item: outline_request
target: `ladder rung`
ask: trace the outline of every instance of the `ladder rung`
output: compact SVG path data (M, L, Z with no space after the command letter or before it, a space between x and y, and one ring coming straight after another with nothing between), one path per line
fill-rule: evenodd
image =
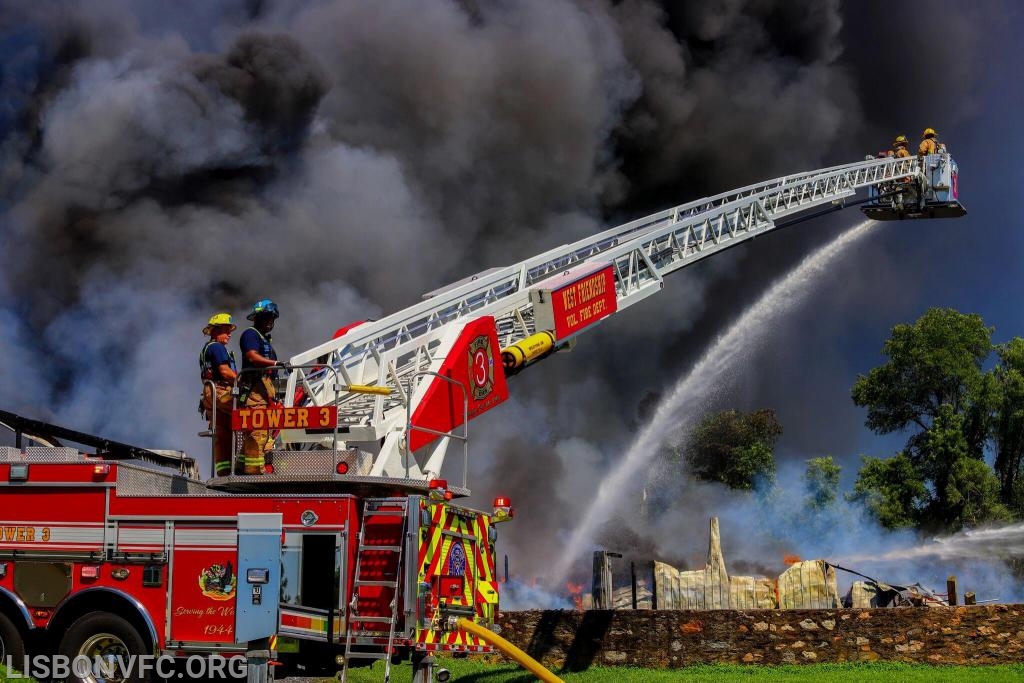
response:
M401 534L398 538L398 545L375 545L365 543L368 527L364 526L359 533L359 537L352 597L349 607L345 640L345 659L342 677L347 673L350 659L390 659L390 652L353 652L354 639L361 637L382 638L386 636L388 640L388 650L392 650L398 621L399 609L398 604L399 586L402 579L401 561L404 553L404 546L411 506L408 499L376 499L365 501L363 509L364 516L385 516L401 518ZM388 606L392 616L359 616L358 606L361 598L359 588L373 586L393 589L393 597ZM395 554L396 574L394 580L374 579L361 579L364 561L379 566L381 558L371 555L375 551ZM380 629L353 628L354 623L363 626L377 624L382 624ZM385 666L385 682L390 678L390 661ZM375 573L380 576L380 567L375 567ZM388 536L377 536L388 542Z
M353 659L386 659L390 657L390 654L379 652L352 652L349 656Z

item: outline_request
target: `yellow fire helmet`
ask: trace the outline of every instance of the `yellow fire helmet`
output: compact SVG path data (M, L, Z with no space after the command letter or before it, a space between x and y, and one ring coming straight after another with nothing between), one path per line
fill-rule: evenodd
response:
M893 145L897 147L902 146L908 146L908 138L904 135L900 135L895 138Z
M935 137L937 135L935 130L931 127L924 129L923 134L922 133L923 138Z
M203 329L203 334L209 335L213 327L218 326L230 326L230 331L234 331L236 328L232 321L232 316L228 313L217 313L210 317L207 325Z

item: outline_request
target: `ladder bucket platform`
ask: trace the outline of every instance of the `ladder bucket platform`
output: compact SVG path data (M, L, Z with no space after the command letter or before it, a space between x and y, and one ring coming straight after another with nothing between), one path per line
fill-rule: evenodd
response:
M941 218L958 218L966 215L967 211L959 201L926 203L922 211L915 204L902 207L884 204L862 206L861 210L867 218L880 221Z

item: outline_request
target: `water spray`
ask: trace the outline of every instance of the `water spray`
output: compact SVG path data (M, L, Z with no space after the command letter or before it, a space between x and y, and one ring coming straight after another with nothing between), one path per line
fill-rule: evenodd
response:
M839 561L857 562L896 563L926 558L935 558L943 560L974 559L1011 559L1024 557L1024 522L1005 526L962 531L946 537L938 537L913 547L896 549L880 554L863 554L840 558Z
M668 395L659 404L651 420L644 428L626 455L603 481L583 516L580 524L573 532L552 572L550 585L562 585L573 564L592 542L595 529L610 516L631 478L636 476L670 436L687 433L699 416L699 405L707 396L715 381L756 349L770 325L780 317L794 311L812 291L812 285L841 254L870 232L875 222L863 221L804 259L794 270L777 282L722 335L708 349L689 372L680 379Z

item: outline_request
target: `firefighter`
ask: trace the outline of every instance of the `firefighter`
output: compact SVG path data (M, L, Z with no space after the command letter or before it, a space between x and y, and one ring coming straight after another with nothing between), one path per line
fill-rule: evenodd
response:
M216 413L216 429L214 434L213 453L215 477L230 475L233 449L231 423L232 398L231 387L238 375L234 356L227 346L232 333L236 328L229 313L218 313L211 316L202 332L210 337L199 355L201 377L204 383L201 404L201 411L214 429L214 409ZM212 386L206 382L214 382Z
M918 155L923 156L937 153L939 149L939 145L936 132L934 129L929 127L924 130L922 134L922 140L918 149Z
M242 354L241 400L247 408L266 408L277 403L274 381L278 373L272 368L285 367L284 363L280 362L271 343L271 334L279 314L278 306L271 299L263 299L255 303L247 317L253 324L240 336L240 347ZM265 453L272 448L274 439L269 430L255 430L245 433L243 441L243 474L249 475L264 474Z
M910 157L911 155L908 149L908 138L904 135L898 135L894 141L893 145L895 148L895 152L894 156L897 158L903 158Z

